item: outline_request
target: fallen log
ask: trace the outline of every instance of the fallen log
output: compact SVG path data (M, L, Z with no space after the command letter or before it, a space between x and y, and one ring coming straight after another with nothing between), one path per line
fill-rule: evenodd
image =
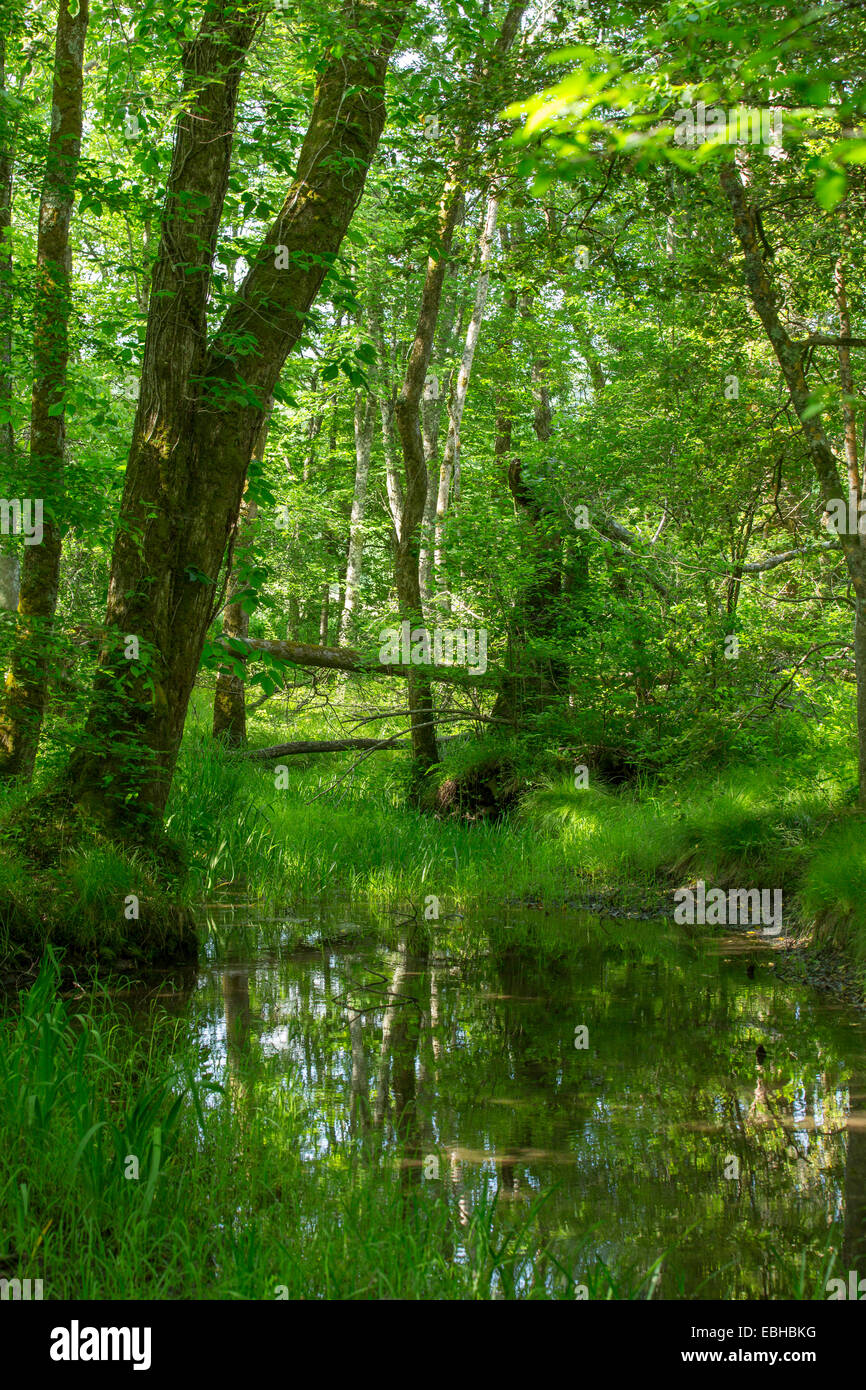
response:
M418 668L408 664L379 662L365 657L355 649L264 639L220 638L215 639L217 644L225 647L238 659L245 660L247 653L261 652L295 665L365 675L407 678L410 671ZM472 687L497 685L496 673L474 674L459 667L425 664L424 669L429 680ZM240 648L241 643L247 650L245 654Z
M383 665L364 659L360 653L350 648L338 648L287 641L254 639L240 639L250 653L264 652L276 658L298 665L338 671L390 675L405 675L404 668ZM234 655L244 659L238 648L237 638L231 646Z
M389 739L355 738L315 741L298 741L270 746L265 748L248 751L245 756L252 760L269 760L273 758L307 754L329 753L384 748L402 748L411 747L411 740L398 736Z
M366 751L389 748L401 749L412 747L412 742L401 735L395 735L389 738L380 739L357 737L329 740L296 741L248 751L244 755L247 759L265 761L273 758L307 754L317 754L350 751ZM438 744L461 739L465 739L469 736L464 733L437 738Z

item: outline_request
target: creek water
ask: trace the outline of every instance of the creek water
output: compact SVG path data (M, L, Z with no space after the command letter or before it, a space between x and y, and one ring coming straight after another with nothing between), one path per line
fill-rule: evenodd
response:
M199 1043L203 1072L229 1088L242 1076L245 1096L277 1113L290 1092L302 1119L302 1158L327 1177L328 1165L358 1154L388 1181L421 1187L453 1208L459 1261L461 1230L471 1239L473 1214L484 1208L497 1238L520 1231L534 1254L598 1295L704 1298L824 1298L830 1256L835 1254L834 1276L866 1264L859 1242L866 1233L866 1025L861 1014L778 975L774 953L750 936L687 938L669 923L626 924L581 916L502 916L453 921L426 936L411 924L386 944L373 914L318 907L286 924L307 944L280 948L279 923L257 924L249 908L210 912L215 929L194 987L176 999Z

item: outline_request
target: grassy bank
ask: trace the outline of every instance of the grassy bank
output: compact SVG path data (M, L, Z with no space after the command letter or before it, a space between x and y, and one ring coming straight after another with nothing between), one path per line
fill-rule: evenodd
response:
M23 787L7 792L0 805L0 971L13 974L38 960L48 945L63 951L68 964L86 968L96 962L127 969L166 959L187 959L198 953L197 926L188 896L192 885L181 855L169 840L137 845L115 841L78 808L49 786L30 798Z
M420 908L430 894L459 909L505 902L556 904L600 899L670 912L670 891L697 878L722 887L782 887L786 925L842 952L866 971L866 818L851 803L853 768L818 745L793 762L788 758L697 773L688 769L614 788L596 780L578 789L561 776L541 777L509 819L496 823L433 817L405 806L406 757L401 753L378 753L360 763L352 753L287 760L287 787L277 787L273 764L252 763L213 744L204 719L190 726L169 811L170 832L191 847L194 893L210 899L232 890L278 902L306 901L324 893ZM253 743L273 742L278 732L264 727L253 734Z
M862 975L866 970L866 819L851 802L854 770L841 751L802 744L798 752L698 772L686 766L612 787L592 774L587 787L575 788L555 754L530 766L526 794L502 822L431 815L406 805L407 756L403 751L288 758L278 778L275 763L253 762L227 751L210 738L210 700L199 691L192 707L168 810L168 861L144 847L112 844L86 824L36 809L25 827L16 822L24 795L5 792L0 824L0 950L37 957L45 941L122 968L140 964L174 939L188 941L190 903L228 898L264 899L278 910L329 895L421 912L432 895L445 911L510 903L549 905L616 904L630 910L670 913L672 890L700 878L717 887L782 887L786 928L841 952ZM286 736L278 715L259 711L251 722L251 745L271 744ZM333 736L337 729L312 716L292 723L293 738ZM448 774L472 764L471 744L448 754ZM399 727L382 721L379 734L399 733ZM134 897L140 918L126 916Z

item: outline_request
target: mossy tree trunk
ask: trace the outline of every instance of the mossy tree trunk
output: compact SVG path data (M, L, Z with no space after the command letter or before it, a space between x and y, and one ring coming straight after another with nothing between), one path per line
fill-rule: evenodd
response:
M237 96L243 63L259 23L271 7L225 1L209 9L196 37L184 49L184 110L178 119L159 250L155 264L138 406L112 560L105 640L84 745L68 769L71 795L105 820L122 825L160 819L168 797L188 704L207 630L219 606L221 568L239 509L252 448L282 366L304 329L308 312L357 205L385 121L384 86L387 64L412 0L346 0L340 16L338 45L323 58L295 179L211 345L206 340L206 306L220 215L228 181ZM138 645L138 661L126 655Z
M17 631L0 720L0 776L32 776L47 698L53 625L59 585L64 495L65 397L67 379L71 257L69 237L81 143L83 98L83 55L89 16L89 0L80 0L75 16L70 13L68 0L60 0L56 31L51 125L39 212L33 351L34 372L27 495L35 509L41 503L43 515L41 543L25 544L20 568Z
M11 417L13 390L12 357L13 268L11 231L15 160L16 127L9 117L4 100L0 106L0 249L0 411L10 416L0 426L0 474L3 489L17 494L15 437ZM15 613L18 605L20 576L19 541L14 537L0 536L0 611ZM7 90L6 38L0 34L0 93L4 97Z
M245 573L252 560L253 538L258 511L255 501L247 496L242 505L228 588L229 599L223 615L223 637L245 639L249 636L248 586ZM214 701L212 731L213 737L222 739L229 747L238 748L246 744L246 707L244 679L228 666L221 666L218 671ZM253 461L263 462L270 418L269 413L263 422L253 450Z
M424 623L420 575L420 528L427 498L428 476L420 418L422 398L433 345L447 260L463 196L458 177L459 158L452 167L441 202L437 254L429 257L415 332L402 387L396 402L394 416L403 458L402 505L395 520L393 540L395 586L401 619L415 625ZM431 685L423 665L410 669L407 681L416 780L422 778L439 759L434 726L434 706Z

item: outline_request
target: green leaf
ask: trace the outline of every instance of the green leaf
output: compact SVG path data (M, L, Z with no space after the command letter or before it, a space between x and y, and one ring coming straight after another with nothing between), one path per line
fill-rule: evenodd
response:
M821 207L828 211L832 210L844 197L847 189L847 178L844 172L831 170L822 173L815 183L815 199Z
M275 400L283 404L286 404L294 408L299 408L299 404L295 397L288 392L281 384L277 383L273 389L273 395Z

